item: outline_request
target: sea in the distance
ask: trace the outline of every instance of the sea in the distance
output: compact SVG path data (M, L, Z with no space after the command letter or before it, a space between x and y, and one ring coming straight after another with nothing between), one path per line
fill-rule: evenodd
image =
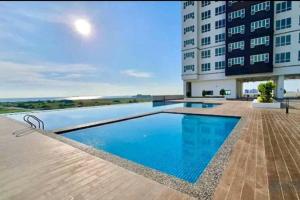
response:
M70 97L45 97L27 98L0 98L0 102L21 102L36 101L40 101L57 100L78 100L95 99L104 99L119 98L123 98L138 97L136 96L74 96Z

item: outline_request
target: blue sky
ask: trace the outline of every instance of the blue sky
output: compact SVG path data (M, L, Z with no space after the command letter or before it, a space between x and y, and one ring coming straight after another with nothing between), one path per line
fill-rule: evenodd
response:
M180 43L181 38L180 2L0 2L0 71L0 97L33 97L98 95L102 96L113 95L128 95L140 93L147 94L171 94L182 93ZM74 30L74 21L81 18L88 20L92 27L90 37L83 37Z
M181 25L180 2L0 2L0 98L26 97L75 96L104 96L146 94L182 94L181 67ZM84 19L89 21L92 27L90 37L84 37L74 30L74 22L78 19ZM300 80L296 81L286 81L286 90L295 90L300 87ZM246 87L255 88L257 84L249 83Z

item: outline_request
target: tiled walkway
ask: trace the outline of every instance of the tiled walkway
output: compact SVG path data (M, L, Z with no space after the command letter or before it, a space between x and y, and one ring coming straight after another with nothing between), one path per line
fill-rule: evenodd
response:
M181 193L138 175L58 141L41 134L35 133L20 137L16 137L11 134L14 130L22 128L18 123L0 117L0 199L136 199L185 199L189 197ZM223 105L210 109L202 109L180 108L172 111L194 113L242 116L246 122L241 129L241 135L234 147L228 163L214 195L214 199L299 199L300 195L300 109L291 109L289 114L285 114L285 109L278 109L268 110L251 108L250 102L238 101L225 101Z
M255 199L283 199L287 200L300 198L300 111L298 102L293 102L294 109L290 109L288 114L285 113L285 109L252 109L250 102L236 101L228 101L223 105L211 110L202 111L190 110L191 113L199 113L229 115L239 115L245 118L246 122L241 131L241 136L233 149L231 156L226 168L215 192L214 199L218 200ZM180 113L182 110L177 109Z
M272 110L250 109L250 111L242 114L247 117L248 122L243 131L242 136L234 149L230 160L215 194L215 199L295 199L299 199L300 195L300 114L299 110L290 110L290 114L286 114L284 110ZM239 112L237 109L235 112Z

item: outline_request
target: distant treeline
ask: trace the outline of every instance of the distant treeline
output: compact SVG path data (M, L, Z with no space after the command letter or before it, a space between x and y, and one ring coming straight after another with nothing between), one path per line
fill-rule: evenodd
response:
M100 99L78 100L55 100L39 101L17 102L4 102L0 103L0 107L15 108L31 109L38 110L42 110L61 109L66 108L83 107L96 106L107 105L118 104L133 103L144 102L148 102L152 100L151 96L136 96L138 97L126 98L120 98L104 99Z

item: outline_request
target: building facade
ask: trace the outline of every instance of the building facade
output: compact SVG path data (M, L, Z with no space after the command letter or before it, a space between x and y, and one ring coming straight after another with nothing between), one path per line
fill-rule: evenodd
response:
M225 89L227 98L238 98L242 96L242 83L250 81L275 80L276 86L275 94L277 98L283 98L284 92L284 80L289 79L300 78L300 1L263 1L182 1L182 74L184 93L186 97L201 97L204 90L210 95L219 95L221 89Z

